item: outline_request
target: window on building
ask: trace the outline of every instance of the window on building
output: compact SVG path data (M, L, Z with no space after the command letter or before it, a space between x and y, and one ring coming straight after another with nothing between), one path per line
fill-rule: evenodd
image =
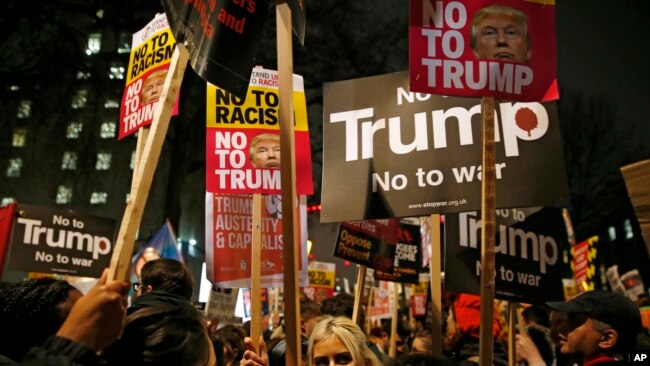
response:
M130 53L131 47L132 38L132 34L123 32L119 34L118 38L117 49L118 54L123 54Z
M91 33L88 39L88 43L86 53L88 55L96 54L100 52L101 48L101 33Z
M72 194L72 188L69 186L63 185L59 185L58 188L56 199L56 203L59 204L67 204L71 202Z
M32 101L30 100L21 100L18 106L17 113L16 117L22 119L29 118L31 115L31 111Z
M62 163L61 168L63 170L76 170L77 166L77 156L76 152L65 151L63 155Z
M105 192L93 192L90 199L90 203L95 205L98 204L105 204L107 200L107 193Z
M90 78L91 74L91 72L89 71L78 71L76 77L77 80L86 80Z
M20 158L12 158L10 159L9 159L7 168L6 172L6 176L9 177L19 177L21 173L22 163L22 159Z
M120 107L120 105L118 101L114 99L107 99L105 102L104 107L107 109L115 109Z
M128 203L131 197L131 193L127 193L125 199L125 203L129 204Z
M130 168L132 171L135 167L136 159L136 150L133 150L131 155L130 164Z
M625 238L627 240L632 239L634 236L633 228L632 227L631 221L630 219L626 219L624 222L624 226Z
M71 106L73 109L77 109L84 108L86 105L87 101L87 97L88 91L85 89L81 89L77 91L77 92L73 97L72 99Z
M123 65L123 64L116 62L112 62L109 71L109 78L112 79L120 80L124 79L124 73L125 69Z
M102 123L100 131L100 138L106 139L107 138L114 138L116 133L116 123L111 121L107 122Z
M25 145L27 130L26 128L16 128L13 133L12 144L13 147L24 147Z
M97 154L96 170L109 170L110 168L112 154L110 153L105 152L101 152Z
M609 239L611 242L615 241L617 236L616 233L616 229L614 226L610 226L608 229L608 233Z
M13 203L17 201L12 197L3 197L0 203L0 206L5 206L11 203Z
M78 139L83 129L83 124L79 122L70 122L67 127L66 134L66 138L71 139Z

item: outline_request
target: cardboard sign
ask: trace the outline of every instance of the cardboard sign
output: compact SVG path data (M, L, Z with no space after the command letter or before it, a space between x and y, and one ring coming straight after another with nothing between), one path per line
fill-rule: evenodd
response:
M399 228L398 241L395 246L394 266L392 272L386 272L379 270L375 270L375 278L379 280L406 283L413 283L417 284L419 281L419 272L422 254L421 251L421 244L420 227L415 225L401 224Z
M562 265L562 246L566 247L566 233L560 210L555 208L497 210L496 220L497 226L495 253L495 298L518 302L533 303L562 300L563 294L561 277ZM480 231L482 226L480 212L468 212L445 216L445 289L451 292L457 292L480 295L480 262L481 254Z
M254 193L277 194L281 193L280 177L280 166L283 161L280 156L278 71L255 68L251 78L251 84L245 99L236 97L224 89L208 84L207 89L206 172L206 191L216 193ZM302 76L293 75L293 96L295 121L296 193L303 195L313 194L313 186L310 145L305 95Z
M308 266L309 287L304 288L304 293L312 300L320 304L325 299L333 296L336 283L336 266L334 263L311 261Z
M103 270L109 266L114 244L115 220L87 215L81 215L65 210L60 210L44 207L20 204L19 208L21 215L15 219L9 258L8 268L21 271L64 274L78 276L99 278Z
M344 222L340 224L333 255L339 258L346 259L358 264L364 265L373 269L392 273L393 269L393 261L395 250L395 246L399 224L399 220L369 220L365 222Z
M556 77L555 5L548 1L501 0L411 0L409 32L410 91L453 96L474 97L491 96L504 100L527 101L545 101L559 99Z
M266 2L227 0L222 1L208 0L185 1L181 0L163 0L162 4L177 42L185 43L190 55L190 63L194 71L207 82L217 85L242 98L246 95L254 62L254 58L264 25L269 6Z
M572 261L571 262L571 269L573 270L575 286L578 293L595 289L594 279L597 278L597 268L595 265L597 254L597 249L595 246L599 239L598 235L578 243L571 248Z
M233 195L206 193L206 261L207 277L215 286L225 288L251 288L251 265L252 227L253 223L252 212L252 195L239 194ZM262 223L261 286L266 288L283 287L283 242L282 217L274 217L268 206L262 208ZM300 240L297 244L296 252L299 259L299 283L303 286L307 286L307 264L306 249L307 233L306 204L302 198L297 215L300 227Z
M482 133L480 100L475 99L446 97L408 92L408 72L399 72L385 75L324 84L322 222L375 219L379 218L424 216L435 213L450 213L481 209ZM556 103L522 103L502 102L495 105L496 208L549 206L568 203L568 187Z
M130 55L129 64L126 74L126 86L122 99L120 109L119 140L136 132L142 127L152 123L154 111L157 107L171 62L175 41L165 15L161 13L139 31L133 34L132 47ZM178 94L172 110L172 115L178 115Z

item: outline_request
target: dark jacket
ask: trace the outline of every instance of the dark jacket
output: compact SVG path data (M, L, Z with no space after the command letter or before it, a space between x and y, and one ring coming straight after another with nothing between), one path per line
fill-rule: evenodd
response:
M98 364L98 358L94 351L87 347L83 346L65 338L54 336L50 336L42 346L38 347L32 347L21 361L17 362L0 355L0 366L18 365L23 366L93 366Z

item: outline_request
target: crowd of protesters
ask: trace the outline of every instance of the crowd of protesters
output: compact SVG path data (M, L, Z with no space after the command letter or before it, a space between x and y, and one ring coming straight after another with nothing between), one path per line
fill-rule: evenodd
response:
M194 279L182 263L168 259L158 259L147 263L142 269L140 282L133 284L122 281L107 281L107 272L85 296L64 280L44 278L3 285L0 294L0 365L256 365L273 366L284 365L286 348L282 322L277 323L273 332L265 332L256 349L244 324L221 324L216 329L209 327L201 312L190 302ZM398 317L369 326L362 312L357 315L356 323L351 320L355 304L353 295L340 293L317 304L302 294L300 298L301 364L310 366L343 365L385 366L396 365L472 365L479 364L480 297L466 294L446 294L442 313L444 320L441 334L434 334L425 317L409 317L408 307L402 308ZM601 365L626 364L635 353L648 349L648 321L643 321L639 306L620 293L605 291L587 291L567 301L528 306L523 311L524 327L519 329L515 342L517 362L530 366ZM503 318L496 309L492 329L494 340L492 356L494 365L507 365L507 332ZM392 321L397 321L393 351L389 352ZM126 297L131 287L136 290L131 306L127 306ZM444 354L433 356L434 342L440 342Z

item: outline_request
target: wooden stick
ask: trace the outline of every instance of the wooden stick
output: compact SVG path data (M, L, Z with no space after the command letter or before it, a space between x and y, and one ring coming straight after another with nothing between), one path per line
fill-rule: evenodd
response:
M137 139L135 155L134 159L134 163L133 172L136 172L140 164L144 162L141 159L143 154L144 146L148 137L150 129L150 126L144 126L139 130ZM130 192L131 196L135 195L137 188L136 182L134 178L135 178L135 174L133 174L132 179L131 191Z
M397 326L399 314L398 312L399 306L399 283L393 281L393 290L392 288L393 296L392 318L391 325L391 333L390 338L389 357L395 360L396 356L396 348Z
M261 277L262 225L262 194L256 193L253 194L252 213L252 226L251 271L251 333L250 335L255 346L255 349L259 351L259 338L262 333L261 326L262 309L261 302Z
M442 299L441 260L440 262L441 246L440 214L431 214L431 230L430 234L431 238L430 273L430 285L432 304L432 335L442 335ZM442 357L442 337L434 337L433 342L433 347L432 351L435 356Z
M355 292L355 299L352 318L353 322L357 323L359 318L359 312L363 311L362 306L362 302L363 292L365 287L365 283L367 267L364 265L359 265L358 271L357 282L357 286Z
M513 302L508 302L508 366L516 366L517 363L516 358L516 346L515 339L516 315L517 303Z
M295 172L295 158L293 98L293 62L292 41L291 10L286 2L282 1L276 4L276 34L279 80L279 99L280 139L282 162L281 167L283 247L284 300L285 306L284 312L286 343L285 364L291 366L301 365L300 312L298 293L298 281L296 277L299 269L299 259L295 249L300 246L300 233L298 229L296 213L297 202Z
M133 187L131 197L127 203L113 253L109 270L109 280L129 280L131 262L135 241L135 237L139 227L151 185L171 116L173 106L181 84L189 55L187 49L181 44L177 44L174 51L169 69L158 105L154 113L151 129L146 141L143 152L133 176Z
M494 301L495 247L495 218L496 214L495 207L495 163L494 120L494 108L495 102L493 97L483 97L481 101L483 129L483 151L482 174L482 234L481 241L482 245L481 256L481 285L480 294L481 298L480 315L480 324L479 355L479 362L481 366L492 366L493 360L493 332Z

